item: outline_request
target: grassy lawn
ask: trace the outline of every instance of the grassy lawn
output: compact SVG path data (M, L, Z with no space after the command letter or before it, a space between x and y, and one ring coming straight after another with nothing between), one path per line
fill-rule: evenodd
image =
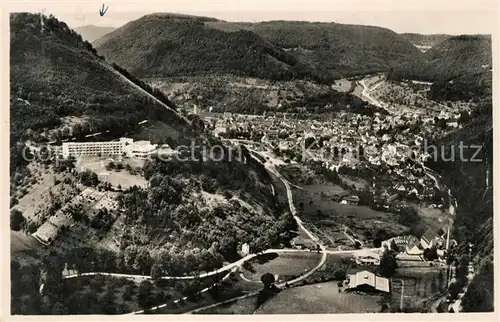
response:
M306 226L319 236L329 248L336 248L339 246L346 246L353 247L352 242L343 234L343 225L347 226L355 237L363 242L370 247L373 241L373 235L380 229L385 229L390 235L400 235L406 232L408 228L398 223L399 216L396 214L378 211L372 209L367 206L345 205L335 201L325 193L307 189L293 189L294 196L294 200L300 216Z
M77 170L88 169L96 173L100 181L111 183L116 188L119 184L124 189L135 185L143 187L147 186L147 180L139 174L130 175L127 170L123 169L119 171L115 170L107 170L106 165L110 162L110 158L87 157L85 158L80 158L75 165ZM133 168L142 166L143 162L142 160L138 160L131 158L125 158L120 162L124 166L128 164Z
M444 216L447 212L437 208L430 208L424 204L420 205L415 203L409 203L409 205L415 209L420 217L421 217L423 222L429 227L434 228L432 229L438 230L443 227L443 225L447 224L447 221L440 222L439 219Z
M311 285L302 286L284 290L263 304L255 313L258 314L322 314L345 313L371 313L380 312L381 307L378 303L380 296L375 296L340 293L336 282L328 282Z
M252 296L232 302L221 305L197 312L199 314L253 314L257 306L257 296Z
M350 176L346 175L339 175L340 178L345 182L351 186L354 185L356 189L360 190L365 189L368 185L368 183L364 180L363 179Z
M285 253L279 254L273 253L265 254L251 260L243 266L242 272L246 278L252 281L260 282L260 279L263 274L267 272L277 275L277 281L278 283L293 279L297 276L301 275L315 267L319 262L321 258L321 254L305 251L306 252L294 253Z

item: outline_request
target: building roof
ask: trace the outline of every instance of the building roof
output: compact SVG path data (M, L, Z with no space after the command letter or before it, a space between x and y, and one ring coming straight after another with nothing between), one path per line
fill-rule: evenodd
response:
M364 270L366 271L361 271L354 274L349 275L349 288L355 288L362 285L368 285L380 291L386 292L390 292L389 283L389 279L378 276L371 272Z
M360 251L355 253L355 257L368 257L376 259L380 259L380 255L374 252L364 249Z
M428 243L434 239L439 236L439 235L436 230L432 229L433 228L428 228L426 232L423 234L421 238Z
M348 196L341 198L346 201L357 202L361 201L360 200L358 196Z

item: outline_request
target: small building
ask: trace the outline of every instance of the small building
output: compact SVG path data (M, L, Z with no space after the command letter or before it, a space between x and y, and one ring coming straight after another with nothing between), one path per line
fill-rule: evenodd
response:
M419 248L417 244L408 244L406 247L406 251L405 249L406 254L411 255L419 256L423 254L423 250L420 248Z
M241 252L243 256L245 256L249 254L250 252L250 248L248 243L244 243L241 248Z
M373 273L365 270L366 271L361 271L354 274L350 274L348 278L347 289L349 291L358 291L372 293L390 293L389 280L383 277L377 276Z
M379 265L380 263L380 255L374 252L368 250L364 250L359 252L355 253L355 260L358 265Z
M399 192L406 192L407 189L406 188L403 184L399 183L393 187Z
M359 197L354 195L355 196L347 196L342 198L341 202L342 204L346 204L357 205L358 204L360 200Z
M292 246L298 249L311 249L316 248L317 245L312 240L303 238L304 237L296 236L292 241Z
M422 236L420 240L420 243L423 249L431 248L436 245L437 245L437 240L439 236L438 232L431 228L429 228Z
M343 198L347 197L349 194L346 190L345 192L337 193L332 196L332 200L336 202L341 202Z

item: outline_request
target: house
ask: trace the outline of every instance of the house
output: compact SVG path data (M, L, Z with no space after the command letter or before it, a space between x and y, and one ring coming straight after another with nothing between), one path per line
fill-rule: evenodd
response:
M298 236L292 240L292 246L298 249L313 249L317 247L317 246L314 242L309 239L306 239L299 236Z
M357 252L355 255L355 260L358 265L379 265L380 263L380 255L374 252L367 250L362 250L364 251Z
M243 255L244 256L248 255L250 252L250 248L248 243L244 243L241 248L241 252Z
M437 245L437 240L439 236L438 232L431 228L429 228L422 236L420 240L420 243L423 249L431 248L436 245Z
M414 255L419 256L423 254L423 250L417 246L419 245L417 244L412 243L407 245L405 250L406 254L410 255Z
M361 271L354 274L350 274L348 278L347 287L347 291L359 291L373 293L378 293L382 292L389 293L390 291L389 284L389 280L383 277L377 276L373 273L365 270L366 271Z
M399 183L398 184L394 186L394 190L395 189L399 192L406 192L406 188L403 184Z
M348 196L349 193L346 191L347 192L337 193L332 196L332 200L336 202L340 202L344 197Z
M354 195L355 196L349 196L343 197L341 202L342 204L346 204L357 205L358 204L360 200L359 197Z
M419 239L414 236L410 235L406 235L404 236L397 236L389 239L382 242L382 246L390 250L392 250L390 245L394 242L396 246L405 248L409 245L419 244Z
M398 194L394 194L392 195L389 197L388 197L386 202L388 203L386 204L390 204L398 198Z

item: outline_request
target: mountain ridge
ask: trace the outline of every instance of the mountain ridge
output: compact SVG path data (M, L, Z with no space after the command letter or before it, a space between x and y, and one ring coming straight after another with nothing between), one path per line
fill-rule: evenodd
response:
M140 77L166 77L184 75L200 75L206 73L232 73L236 75L281 80L300 79L309 79L329 83L334 79L344 76L385 70L390 66L397 66L421 55L420 51L396 33L386 28L369 26L345 25L333 23L291 22L277 21L254 23L230 22L208 17L178 16L167 14L151 14L128 23L95 42L97 50L109 60L114 61L135 73Z

